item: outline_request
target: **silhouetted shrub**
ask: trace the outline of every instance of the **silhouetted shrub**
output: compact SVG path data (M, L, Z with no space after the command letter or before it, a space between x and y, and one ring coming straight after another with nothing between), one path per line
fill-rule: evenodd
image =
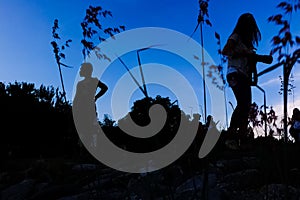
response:
M1 112L0 116L1 128L0 136L1 154L1 158L16 157L26 157L49 156L63 156L72 153L78 140L72 117L71 106L69 102L65 103L62 98L63 98L62 94L51 86L47 87L42 85L36 89L33 83L19 83L17 82L6 85L0 82L0 91L1 95L0 100L0 108Z

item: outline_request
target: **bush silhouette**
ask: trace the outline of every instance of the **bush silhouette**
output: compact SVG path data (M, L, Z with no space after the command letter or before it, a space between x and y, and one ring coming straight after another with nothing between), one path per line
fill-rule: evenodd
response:
M73 123L70 103L63 101L63 95L58 90L51 86L47 87L43 85L36 89L34 84L22 82L22 83L15 82L7 85L0 83L0 91L1 95L0 102L1 115L0 113L1 129L0 138L1 154L1 158L16 157L26 157L49 156L63 156L71 153L71 150L77 142L77 134Z

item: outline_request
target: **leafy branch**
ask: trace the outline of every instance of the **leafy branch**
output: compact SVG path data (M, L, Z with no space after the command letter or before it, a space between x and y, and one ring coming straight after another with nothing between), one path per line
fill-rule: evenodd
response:
M283 74L281 82L283 86L281 91L283 92L284 106L284 117L283 121L284 125L284 139L287 143L288 139L288 133L287 128L288 124L287 120L287 110L289 87L289 77L292 69L296 62L300 63L300 48L296 49L291 54L290 50L293 48L295 44L298 46L300 45L300 37L295 35L295 38L291 32L291 26L292 14L297 11L300 7L300 0L289 0L281 2L277 5L277 8L281 9L281 13L272 16L268 18L268 21L273 23L281 27L277 35L274 36L271 41L273 46L271 53L272 54L278 53L278 60L283 66ZM286 17L290 17L287 21Z
M253 103L252 103L250 108L249 117L248 119L252 129L257 128L263 128L266 122L269 132L269 136L274 136L275 134L279 136L282 134L282 129L278 128L277 123L278 117L273 109L273 107L265 107L269 110L265 113L264 110L264 105L263 105L259 107L255 102Z
M293 94L293 90L297 87L293 84L294 82L294 80L292 76L291 76L288 83L288 87L287 91L289 95L292 95ZM284 82L282 76L279 76L280 81L281 83L281 87L279 93L281 95L283 94L283 90L284 90L283 86Z
M120 33L122 31L121 30L125 31L125 26L111 27L103 27L103 26L100 22L102 18L112 17L112 12L107 10L103 10L101 6L88 6L90 8L86 9L86 14L82 22L81 23L83 38L81 42L83 46L82 53L85 60L86 56L90 54L90 52L94 50L95 54L96 54L97 58L102 59L110 60L105 54L101 53L101 51L95 44L96 40L98 42L105 42L105 38L101 35L112 37L114 40L114 34Z
M208 9L208 4L209 0L200 0L199 3L200 11L199 9L198 22L200 25L203 22L207 25L211 27L212 25L209 19L207 18L209 18Z
M300 1L290 0L291 1L282 2L277 5L277 8L281 9L282 11L283 12L269 17L267 22L271 22L281 27L280 28L278 34L273 37L271 41L273 46L271 53L272 55L276 53L278 53L278 61L283 61L281 60L290 56L289 50L296 44L296 45L300 45L300 37L298 36L294 36L291 32L291 21L293 12L297 12L297 11L300 7ZM287 17L290 19L285 19L285 17Z

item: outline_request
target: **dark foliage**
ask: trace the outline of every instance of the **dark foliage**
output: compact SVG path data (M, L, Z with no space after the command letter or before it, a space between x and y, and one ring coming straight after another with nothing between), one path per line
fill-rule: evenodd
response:
M45 157L79 157L77 156L89 157L87 151L79 145L79 140L73 120L71 104L63 101L63 95L59 90L52 87L47 87L42 85L36 89L34 84L22 82L24 83L15 82L7 85L0 83L0 105L1 113L0 117L1 125L1 138L0 142L1 150L1 158L6 159L16 158ZM150 121L148 114L149 108L155 104L159 104L163 106L167 113L167 120L162 130L152 137L145 139L135 138L125 133L116 125L114 121L107 116L104 118L103 122L99 122L107 137L114 143L120 147L135 152L148 152L162 148L172 140L176 134L182 119L190 122L190 116L186 115L179 109L178 105L171 103L169 98L164 98L158 95L155 99L151 98L146 98L136 101L128 115L119 121L125 123L129 116L139 125L143 126L147 125ZM200 149L199 138L197 143ZM198 134L202 134L201 130Z
M289 80L290 74L295 64L300 62L300 57L299 40L299 36L293 36L291 29L291 21L293 13L298 11L300 7L300 1L298 0L288 1L284 1L280 2L277 6L281 11L280 13L269 17L267 21L274 23L278 26L281 27L277 34L272 39L273 48L270 53L273 54L277 53L278 57L279 65L277 66L283 65L283 73L282 88L284 104L284 119L283 119L285 139L287 142L288 138L287 124L288 126L287 112L288 94L290 89ZM288 20L284 19L288 17ZM290 51L293 50L293 52Z
M299 160L297 156L300 148L291 142L285 147L283 140L277 140L272 137L260 137L253 140L247 150L232 151L226 148L223 144L226 137L223 132L217 145L205 159L198 159L198 153L203 141L207 127L200 124L197 135L187 152L171 165L156 172L148 173L147 175L129 174L117 172L102 165L86 152L79 148L77 135L73 122L70 104L63 101L62 93L55 88L42 86L35 88L34 84L14 82L16 83L6 85L0 82L1 136L0 144L1 160L5 162L5 166L0 165L0 169L6 172L0 180L1 189L5 189L9 186L20 183L24 177L45 183L50 182L41 192L30 193L26 194L34 199L57 198L84 192L91 196L96 191L99 196L109 193L118 195L112 191L116 188L126 188L120 192L127 197L139 185L151 187L151 196L167 196L181 193L175 189L202 174L206 162L211 163L208 167L210 175L215 174L220 187L226 196L236 196L236 191L243 190L243 193L250 194L253 188L258 190L265 185L284 182L284 167L290 169L289 181L295 187L299 186ZM158 96L154 98L146 98L136 101L127 116L122 119L126 122L129 115L138 124L142 126L149 123L148 111L153 104L161 104L168 113L167 121L161 132L145 141L131 138L120 130L115 122L106 115L101 125L105 133L115 144L130 151L141 152L148 152L160 148L168 143L173 138L177 131L180 119L190 121L190 117L184 114L176 104L172 104L169 98ZM95 169L85 171L83 166L75 171L77 162L95 163ZM267 113L268 123L273 123L276 119L275 113L272 109ZM254 104L253 118L259 115L261 108ZM200 191L201 186L190 185L190 189L195 192ZM169 188L163 195L157 186ZM142 190L136 194L148 196L147 190ZM283 149L287 147L289 157L285 159ZM245 175L250 172L255 172L251 178ZM83 159L78 159L78 155L84 155ZM193 120L198 120L199 116L195 115ZM209 179L209 184L213 183L213 180ZM20 163L21 157L24 163ZM246 183L249 178L250 183ZM102 199L112 199L107 197Z
M200 0L199 3L199 8L198 23L203 23L203 22L209 26L213 26L212 25L209 19L208 18L209 16L208 11L208 7L209 3L208 5L209 0Z
M175 136L177 132L182 119L189 121L189 116L185 115L180 109L177 105L172 104L169 98L164 98L160 96L155 97L157 98L150 98L150 97L135 101L133 106L130 111L124 118L120 119L118 123L127 123L127 120L131 117L134 122L140 126L145 126L150 123L149 110L151 106L155 104L159 104L163 106L167 113L167 119L165 124L161 131L155 135L149 138L137 138L129 135L123 132L119 127L115 126L110 127L106 126L103 127L106 134L108 138L120 147L133 152L149 152L160 149L170 142ZM103 123L106 124L113 124L111 123Z
M39 88L35 88L35 85L30 83L20 83L16 82L6 85L0 82L0 108L1 112L0 119L1 124L0 155L3 159L21 157L44 157L72 155L76 149L75 146L78 141L76 131L73 122L70 103L63 101L63 95L59 90L52 87L47 87L42 84Z
M112 17L112 12L108 10L104 10L101 6L88 6L90 7L86 9L86 14L82 22L81 21L81 26L83 37L82 41L81 42L83 46L82 53L84 58L89 55L91 51L94 51L95 55L100 59L105 59L109 61L110 61L110 57L109 59L104 53L103 54L99 48L97 48L98 43L104 42L105 40L104 36L108 36L114 38L114 34L120 33L120 32L125 30L125 26L122 25L117 27L106 27L102 24L104 19L108 17Z

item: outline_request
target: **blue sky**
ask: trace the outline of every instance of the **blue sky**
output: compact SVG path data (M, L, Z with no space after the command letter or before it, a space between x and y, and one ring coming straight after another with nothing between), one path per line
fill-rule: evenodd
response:
M113 18L106 21L107 25L125 25L127 30L143 27L162 27L172 29L188 35L192 33L197 23L198 9L198 0L154 0L150 1L140 0L85 0L77 0L73 1L61 0L1 0L0 5L0 22L1 26L0 49L0 80L6 83L17 81L33 82L38 86L42 84L60 87L59 75L50 44L52 40L51 31L54 19L59 19L60 28L60 34L63 40L72 39L71 47L65 51L67 58L64 62L75 67L71 69L63 68L63 72L67 94L67 98L71 101L73 84L83 59L81 52L81 31L80 24L85 14L85 9L90 5L100 5L105 9L112 10ZM209 6L209 15L213 27L204 26L204 45L206 50L218 65L219 60L214 32L218 32L221 36L221 41L223 45L231 32L239 16L246 11L252 13L256 19L262 34L262 40L258 47L258 54L268 54L271 49L270 39L279 31L276 26L267 22L267 18L279 11L276 6L279 1L267 0L247 0L243 1L235 0L211 0ZM259 83L267 92L267 104L275 107L278 113L282 113L282 97L278 93L280 86L279 76L283 74L280 68L258 79ZM300 94L299 90L300 74L299 66L295 66L293 71L295 88L293 96L289 96L291 106L300 107ZM118 74L127 73L122 69L112 72L102 79L110 87L110 81ZM262 95L257 89L253 88L253 100L259 104L263 102ZM110 93L97 102L106 108L109 104ZM298 13L293 18L293 27L300 27L300 17ZM144 62L151 62L151 57L145 53L142 58ZM230 101L235 102L230 89L228 89L228 97ZM265 69L268 65L258 64L258 71ZM198 30L192 38L199 42ZM100 112L100 116L110 111L103 108ZM300 29L292 29L294 33L300 35ZM143 97L137 90L135 98ZM127 62L136 62L135 57ZM154 90L159 92L159 87Z

